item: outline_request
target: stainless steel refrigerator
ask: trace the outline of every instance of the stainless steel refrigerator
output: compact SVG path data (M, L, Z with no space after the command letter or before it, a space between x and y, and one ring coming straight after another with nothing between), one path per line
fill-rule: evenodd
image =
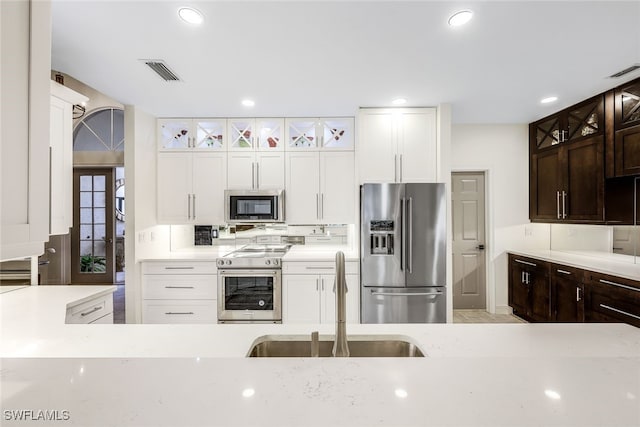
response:
M361 252L361 323L446 323L446 214L445 183L403 183L398 184L362 184L361 189Z

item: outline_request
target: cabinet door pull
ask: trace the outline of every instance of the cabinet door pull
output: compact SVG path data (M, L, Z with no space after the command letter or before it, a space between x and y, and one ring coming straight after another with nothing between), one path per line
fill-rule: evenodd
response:
M316 291L319 291L319 280L321 279L317 278L316 279Z
M577 302L581 301L581 297L580 292L581 291L580 287L576 287L576 302Z
M640 289L625 285L610 281L602 279L599 279L599 282L610 285L626 289L638 292L640 292Z
M557 219L560 219L560 191L557 191Z
M562 192L562 217L564 220L567 216L566 211L566 200L567 192L563 191Z
M632 317L636 319L640 320L640 316L635 315L622 310L617 309L613 307L604 304L600 304L600 307L619 313L627 316Z
M92 309L86 312L81 313L81 316L84 317L97 311L101 310L104 307L100 306L97 306Z
M320 279L321 285L321 290L324 291L325 289L324 283L324 279L322 278Z
M188 218L190 221L191 217L191 194L188 194Z
M194 289L194 286L165 286L166 289Z
M316 193L316 209L317 219L320 219L320 209L319 204L320 206L319 197L319 193Z
M571 275L572 273L568 271L559 269L557 269L557 272L560 273L568 275Z
M321 193L320 198L320 219L323 219L324 217L324 193Z
M255 189L255 163L252 163L252 189Z
M333 266L329 267L331 266L323 267L319 266L313 267L307 266L306 269L311 270L333 270L334 268Z
M399 157L399 163L400 166L399 171L399 182L403 182L403 157L402 153Z
M193 218L195 221L196 217L196 195L194 194L192 195L193 211Z
M537 267L538 266L534 263L529 262L517 259L514 259L514 261L519 263L535 267Z
M529 272L525 272L526 284L529 285L530 283L530 274Z
M193 312L165 312L166 315L192 315L195 313Z
M181 266L177 267L176 266L172 267L164 267L166 271L167 270L191 270L195 268L192 266Z
M398 158L397 160L398 155L396 153L394 156L394 181L399 182L398 177Z
M260 183L259 164L260 163L256 162L256 189L259 189L260 187Z
M525 272L523 271L521 271L521 283L525 284Z

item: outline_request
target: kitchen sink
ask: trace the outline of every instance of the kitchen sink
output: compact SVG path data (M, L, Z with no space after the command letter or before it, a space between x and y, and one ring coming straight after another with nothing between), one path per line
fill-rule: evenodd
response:
M348 345L350 352L350 357L425 357L424 353L407 337L376 335L354 335L348 337ZM247 357L311 357L311 341L310 336L298 335L266 335L256 339L248 352ZM332 351L334 340L332 334L319 338L319 357L332 357Z

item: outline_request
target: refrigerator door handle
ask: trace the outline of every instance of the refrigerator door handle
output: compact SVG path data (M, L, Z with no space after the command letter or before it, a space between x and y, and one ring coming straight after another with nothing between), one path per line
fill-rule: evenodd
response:
M408 227L407 250L407 269L408 273L412 273L412 245L413 227L412 220L413 216L412 215L412 199L410 196L407 200L407 218Z
M400 254L400 270L404 271L406 260L405 246L406 236L406 209L405 198L401 198L401 214L400 223L401 231Z
M373 289L371 292L372 295L387 296L424 296L439 295L443 295L444 293L443 291L427 292L406 293L386 292L373 291Z

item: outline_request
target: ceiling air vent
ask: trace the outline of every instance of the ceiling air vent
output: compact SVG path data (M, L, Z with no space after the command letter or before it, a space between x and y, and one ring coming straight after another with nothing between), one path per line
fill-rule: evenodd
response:
M635 64L631 66L614 74L608 77L613 78L618 78L623 76L638 69L640 69L640 64Z
M161 77L164 81L180 81L180 79L172 70L168 68L165 62L161 60L141 60Z

